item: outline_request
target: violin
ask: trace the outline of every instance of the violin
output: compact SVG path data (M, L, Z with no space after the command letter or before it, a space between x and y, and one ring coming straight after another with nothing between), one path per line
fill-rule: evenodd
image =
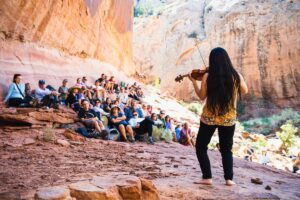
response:
M198 81L202 81L202 79L204 75L204 74L208 72L208 68L204 68L206 69L196 69L192 70L191 75L192 78ZM189 76L189 74L184 74L186 75L180 75L175 78L175 81L180 83L183 79L184 78Z

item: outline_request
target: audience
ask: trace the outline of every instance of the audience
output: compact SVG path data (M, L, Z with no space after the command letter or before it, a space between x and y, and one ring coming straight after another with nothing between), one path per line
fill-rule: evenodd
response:
M190 130L189 126L187 122L185 123L184 124L184 125L180 133L180 138L179 142L184 145L187 146L195 146L195 144L193 140L192 139L193 136L192 135L191 128Z
M112 75L108 81L106 74L101 74L100 78L96 80L94 85L89 84L87 77L78 78L75 85L69 89L67 85L69 80L64 79L57 92L51 85L46 86L45 80L39 80L37 89L32 89L30 83L21 84L21 74L14 74L13 82L9 87L9 91L4 101L10 106L16 107L20 106L29 107L56 107L59 103L72 109L78 113L78 117L88 130L98 134L101 138L107 138L108 134L101 120L104 115L108 120L108 127L115 128L120 132L121 140L134 143L136 139L146 138L142 136L147 136L147 144L154 144L153 138L154 126L156 131L161 132L161 140L166 133L173 132L173 141L180 142L185 145L193 145L191 132L186 123L181 131L180 126L172 121L171 116L166 116L165 112L161 110L158 117L152 110L152 106L141 103L141 99L144 98L144 93L140 86L135 83L132 85L122 82L117 83ZM113 94L107 97L107 93Z

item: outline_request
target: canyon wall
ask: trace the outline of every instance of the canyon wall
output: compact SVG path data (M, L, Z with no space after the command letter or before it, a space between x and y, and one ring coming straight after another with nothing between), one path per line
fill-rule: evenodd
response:
M102 70L101 65L97 67L88 63L103 62L129 74L134 70L132 58L132 31L133 9L133 0L98 0L94 1L90 0L55 0L51 1L37 0L1 0L0 7L0 40L1 44L0 55L0 81L2 93L0 95L3 96L4 89L5 85L11 81L12 73L21 72L33 81L43 77L56 85L58 84L57 80L65 74L71 78L79 77L84 75L97 77L100 76ZM50 73L51 77L44 77Z
M161 77L161 89L184 100L196 99L191 85L187 79L180 84L174 82L175 75L188 73L192 69L198 68L204 65L195 44L197 44L204 58L206 66L208 64L208 57L211 49L218 46L224 47L228 52L237 70L244 75L250 90L249 97L269 99L281 105L299 105L300 99L300 42L299 38L300 32L299 24L300 14L300 1L261 0L249 1L231 0L200 0L188 1L178 0L167 3L164 9L153 16L137 18L134 25L134 52L137 69L148 75L150 83L156 77Z

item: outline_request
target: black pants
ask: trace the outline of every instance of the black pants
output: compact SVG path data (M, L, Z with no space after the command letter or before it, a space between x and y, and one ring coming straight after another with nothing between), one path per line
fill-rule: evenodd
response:
M201 122L197 138L196 145L196 152L197 156L203 176L203 179L208 179L212 178L210 162L207 153L207 147L216 129L218 129L220 149L222 160L225 180L233 180L233 159L231 150L233 143L233 137L235 129L235 125L231 126L224 126L208 125L202 122Z
M10 98L8 104L10 107L18 107L24 105L25 107L25 103L27 106L27 103L24 99L20 98Z
M148 133L148 136L151 137L152 137L153 129L153 124L154 124L152 120L150 118L146 118L140 123L140 127L136 129L135 130L137 134L143 134Z

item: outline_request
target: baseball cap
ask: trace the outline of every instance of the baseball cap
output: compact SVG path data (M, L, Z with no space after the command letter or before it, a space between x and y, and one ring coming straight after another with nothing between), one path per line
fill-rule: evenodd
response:
M39 80L38 83L42 85L46 84L45 83L45 80Z

